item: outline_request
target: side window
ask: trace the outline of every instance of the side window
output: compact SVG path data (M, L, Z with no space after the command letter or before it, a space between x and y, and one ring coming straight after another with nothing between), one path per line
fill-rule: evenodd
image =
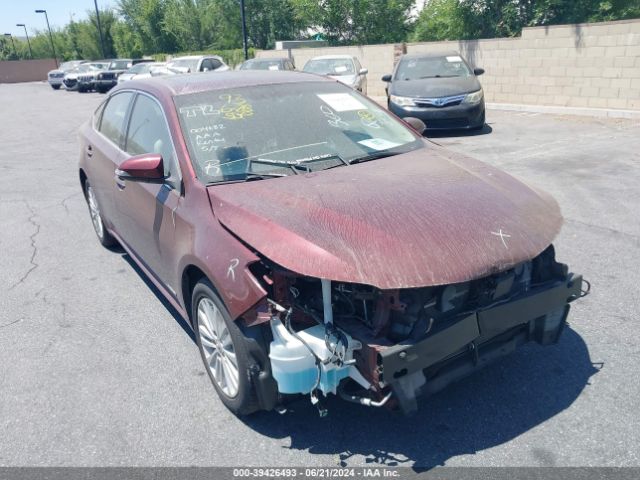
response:
M157 102L145 95L141 94L137 96L130 119L125 148L128 153L132 155L137 155L147 153L157 153L162 154L165 171L165 176L170 176L175 170L173 167L175 160L173 147L163 112Z
M211 61L208 59L203 59L200 67L199 71L205 71L205 69L208 69L210 72L212 69Z
M99 131L119 147L124 135L124 124L127 111L133 95L131 92L124 92L112 96L104 108L100 125Z
M222 65L222 63L217 59L214 58L209 60L210 62L210 70L215 70L221 67Z

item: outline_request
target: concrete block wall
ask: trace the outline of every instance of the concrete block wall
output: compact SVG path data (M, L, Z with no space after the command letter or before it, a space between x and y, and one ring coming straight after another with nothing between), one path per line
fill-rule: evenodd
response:
M500 103L631 110L640 111L640 20L525 28L521 37L498 39L379 45L291 50L296 66L300 69L309 58L318 55L345 53L356 55L369 70L369 96L384 96L384 83L379 79L382 75L391 71L398 52L415 53L446 50L457 50L475 67L483 67L487 72L480 78L488 102ZM287 56L287 51L260 51L257 56Z

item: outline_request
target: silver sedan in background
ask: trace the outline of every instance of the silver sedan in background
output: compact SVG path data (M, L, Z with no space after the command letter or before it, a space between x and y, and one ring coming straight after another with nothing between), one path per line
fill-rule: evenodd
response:
M303 69L304 72L314 73L331 77L352 88L366 95L367 93L367 79L368 69L362 67L357 57L349 55L329 55L315 57L307 61Z
M151 78L153 69L158 68L162 68L166 66L166 62L145 62L143 63L139 63L133 66L123 73L118 76L118 84L131 80L136 79Z

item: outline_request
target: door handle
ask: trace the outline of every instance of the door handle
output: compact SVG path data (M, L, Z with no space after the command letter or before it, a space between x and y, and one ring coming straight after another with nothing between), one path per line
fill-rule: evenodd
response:
M122 181L117 175L115 175L114 180L119 190L124 190L126 186L126 185L123 179Z
M86 153L87 157L92 157L93 153L93 150L91 145L88 145L86 148Z

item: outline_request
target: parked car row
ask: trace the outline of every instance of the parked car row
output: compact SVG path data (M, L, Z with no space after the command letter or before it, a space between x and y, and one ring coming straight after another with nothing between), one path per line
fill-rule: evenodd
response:
M472 68L469 64L458 52L451 51L422 54L404 55L397 63L392 74L384 75L381 79L387 83L386 92L388 109L400 118L409 119L417 118L423 122L428 129L482 129L485 124L485 115L484 92L477 77L485 72L480 68ZM311 58L303 67L303 71L331 77L366 95L368 69L362 67L357 57L349 55L329 55ZM288 58L260 58L246 61L238 68L242 70L291 70L296 69Z
M386 92L388 109L401 118L416 118L422 121L428 129L481 129L485 123L484 93L477 77L485 72L480 68L472 68L458 52L447 52L405 55L398 61L392 73L381 77L387 83ZM90 62L65 62L59 69L49 72L48 79L52 88L58 89L63 85L68 90L106 92L119 83L130 80L166 75L229 70L229 66L218 55L195 55L175 58L166 63L147 60L121 59ZM302 71L330 77L366 95L368 69L363 67L357 57L350 55L326 55L312 58L306 62ZM237 70L289 71L297 69L290 58L256 58L244 61Z
M365 95L367 92L367 78L368 70L362 67L357 57L349 55L327 55L312 58L306 62L302 71L331 77L359 91ZM263 58L251 59L244 62L237 68L240 70L295 70L295 66L289 58L284 57L282 58Z
M95 90L101 93L105 93L119 83L129 80L165 75L200 72L229 70L223 59L216 55L201 55L199 56L187 56L175 58L168 62L155 62L151 59L120 59L89 61L71 61L61 64L58 69L48 72L48 82L55 91L64 86L66 90L84 92Z

